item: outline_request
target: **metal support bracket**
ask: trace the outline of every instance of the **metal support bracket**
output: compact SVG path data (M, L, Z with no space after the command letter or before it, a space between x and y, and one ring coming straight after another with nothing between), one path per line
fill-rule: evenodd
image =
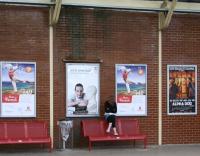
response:
M50 16L50 25L54 26L55 25L57 24L59 17L61 9L62 4L62 0L54 0L55 4L55 6L51 8L52 12L52 14Z
M160 28L158 29L162 30L168 27L171 21L172 16L175 9L176 4L177 0L172 0L172 2L167 1L169 0L164 0L162 4L161 3L161 8L168 8L168 11L166 12L161 12L159 13L160 19ZM170 5L170 7L167 6Z

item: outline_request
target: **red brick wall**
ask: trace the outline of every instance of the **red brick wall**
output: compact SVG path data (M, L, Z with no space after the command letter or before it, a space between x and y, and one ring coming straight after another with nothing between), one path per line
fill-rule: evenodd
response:
M62 58L70 57L84 59L95 59L99 58L103 59L103 63L101 64L100 89L101 90L100 97L101 104L100 108L101 112L101 116L103 116L104 104L106 98L111 95L115 95L115 64L147 64L148 72L148 116L144 117L130 117L139 119L142 131L148 134L148 144L157 144L158 136L158 118L158 74L158 21L157 14L128 12L129 11L119 11L95 9L90 9L68 8L62 10L59 22L56 26L54 33L54 58L55 62L54 66L55 96L54 94L55 102L55 119L57 120L65 117L65 65L62 61ZM80 130L80 120L85 118L75 118L74 135L74 145L77 146L80 138L79 134Z
M200 24L199 26L200 20L200 16L192 14L190 15L185 14L183 15L177 15L173 16L172 21L167 29L163 31L163 90L163 144L173 144L196 143L200 143L200 117L199 112L200 114L199 103L199 94L197 93L197 111L198 115L188 116L189 115L181 116L167 116L167 79L166 81L167 75L167 64L176 65L197 65L197 91L199 90L199 80L200 52L199 54L200 46Z
M48 8L27 7L11 6L6 6L0 5L0 61L21 61L25 62L27 61L36 62L37 71L36 80L36 86L37 84L36 93L36 100L37 118L0 118L0 121L11 120L46 120L49 124L49 99L49 82L49 37L48 14Z
M60 119L65 118L65 64L61 59L69 57L84 60L102 58L100 83L101 117L103 117L103 105L106 97L115 94L115 64L147 64L148 76L147 104L148 110L148 116L144 117L130 117L139 119L142 131L148 135L148 144L158 144L158 17L156 13L142 13L130 11L91 9L75 8L63 8L61 14L59 21L54 30L54 120L55 145L58 146L58 129L56 122ZM4 118L0 118L0 121L9 120L34 120L36 119L49 121L49 41L48 8L4 6L0 6L0 60L13 61L35 61L37 64L37 118L17 118L12 119ZM167 64L193 64L198 65L200 55L198 53L200 36L199 15L174 15L170 27L163 31L163 128L163 144L197 143L200 141L200 132L199 115L193 116L167 116L167 105L166 92L167 84L166 80L167 76ZM77 147L80 139L80 121L84 118L74 118L74 145Z

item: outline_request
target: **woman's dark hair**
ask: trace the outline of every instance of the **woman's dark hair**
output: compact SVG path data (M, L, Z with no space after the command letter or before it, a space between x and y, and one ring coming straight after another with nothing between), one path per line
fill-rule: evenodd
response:
M110 99L105 102L105 103L111 105L117 104L116 103L114 99Z

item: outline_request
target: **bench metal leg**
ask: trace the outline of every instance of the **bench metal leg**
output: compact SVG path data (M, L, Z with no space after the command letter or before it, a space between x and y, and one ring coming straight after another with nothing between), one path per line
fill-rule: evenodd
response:
M144 141L144 147L146 150L147 142L147 138L145 138Z
M133 140L133 146L135 149L135 140Z
M49 144L48 143L49 148L49 152L51 152L53 148L53 145L51 140Z
M92 144L90 140L89 141L89 151L91 151L91 148Z

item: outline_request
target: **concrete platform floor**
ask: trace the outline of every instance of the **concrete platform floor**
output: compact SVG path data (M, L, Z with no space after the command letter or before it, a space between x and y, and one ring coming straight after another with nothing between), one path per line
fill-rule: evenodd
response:
M39 149L35 150L11 151L0 151L0 156L200 156L200 144L194 145L172 145L154 146L150 146L146 149L138 148L139 147L133 148L124 148L126 147L121 148L117 147L118 148L113 147L105 148L101 148L101 149L96 147L94 148L89 152L87 148L79 149L74 149L58 150L54 150L50 153L46 150Z

